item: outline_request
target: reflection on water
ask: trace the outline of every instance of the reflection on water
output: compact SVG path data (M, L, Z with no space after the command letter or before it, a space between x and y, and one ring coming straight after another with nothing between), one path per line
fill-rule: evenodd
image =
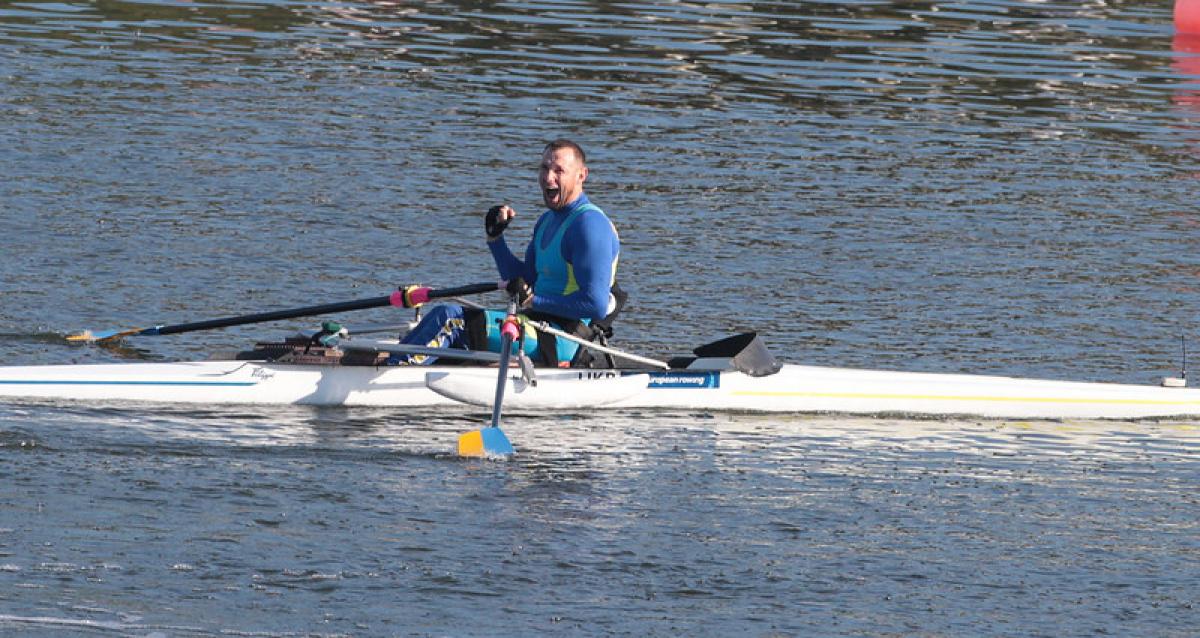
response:
M1200 77L1200 34L1187 34L1177 33L1172 40L1172 51L1176 54L1171 66L1180 76L1188 80L1175 92L1172 100L1184 110L1184 115L1192 119L1200 112Z
M629 101L704 110L745 108L748 100L848 113L855 103L952 106L944 116L976 117L976 112L1013 107L1032 113L1077 109L1080 91L1112 89L1175 79L1162 66L1161 39L1171 31L1166 10L1115 3L1075 6L1015 2L963 3L916 2L656 4L587 2L494 4L457 2L226 5L124 2L86 4L15 4L0 10L3 39L26 48L68 56L135 61L154 69L156 63L233 62L254 66L285 62L302 73L318 72L322 62L357 64L360 70L412 75L421 83L467 82L475 89L502 86L507 94L552 95L570 91L573 98Z
M522 633L548 628L589 635L617 633L723 635L736 630L794 635L836 627L839 635L890 635L902 627L941 635L1001 617L1005 627L1040 632L1045 619L1021 604L1034 597L1045 614L1065 616L1059 634L1084 635L1105 627L1158 635L1184 635L1192 623L1193 562L1181 561L1195 532L1194 462L1200 443L1195 424L953 422L673 413L514 417L506 428L522 453L507 463L463 461L444 454L456 433L477 426L487 415L464 412L395 415L386 410L94 408L46 404L3 408L0 477L10 487L0 519L1 628L49 632L84 627L134 635L290 635L460 631L485 602L494 609L493 622Z

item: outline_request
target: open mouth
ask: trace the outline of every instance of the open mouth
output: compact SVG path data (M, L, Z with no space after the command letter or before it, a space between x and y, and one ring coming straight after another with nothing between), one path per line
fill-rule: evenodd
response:
M544 194L547 200L557 200L561 189L555 188L544 188Z

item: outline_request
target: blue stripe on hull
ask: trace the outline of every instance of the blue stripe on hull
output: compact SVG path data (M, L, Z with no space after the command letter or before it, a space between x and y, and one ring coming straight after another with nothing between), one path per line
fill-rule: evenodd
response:
M667 388L678 389L682 388L691 389L710 389L719 388L721 373L717 371L682 371L653 371L649 373L650 379L648 386L651 389Z
M209 386L232 387L253 386L258 384L254 381L244 382L220 382L198 381L98 381L76 380L0 380L0 385L76 385L139 386Z

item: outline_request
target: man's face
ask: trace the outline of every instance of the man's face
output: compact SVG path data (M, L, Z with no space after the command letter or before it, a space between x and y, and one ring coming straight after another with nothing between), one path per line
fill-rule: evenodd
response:
M545 205L552 210L562 209L572 202L581 194L588 172L587 168L569 147L555 150L549 150L544 153L539 173L539 180Z

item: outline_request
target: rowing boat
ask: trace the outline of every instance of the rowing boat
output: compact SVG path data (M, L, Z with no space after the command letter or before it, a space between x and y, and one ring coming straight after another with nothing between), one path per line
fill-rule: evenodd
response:
M671 409L805 413L892 414L927 416L969 415L996 418L1043 419L1087 418L1126 419L1200 415L1200 388L1026 379L1012 377L851 369L775 363L755 335L744 335L720 342L696 350L697 356L679 357L658 368L641 365L583 369L538 369L532 374L516 366L509 370L505 409ZM0 397L95 402L137 401L215 404L287 404L418 407L452 405L491 405L497 382L494 353L426 349L426 354L441 356L436 365L384 365L386 355L399 351L419 355L424 349L401 346L396 341L350 341L336 346L315 348L294 343L261 344L255 350L222 359L187 362L16 366L0 367Z

